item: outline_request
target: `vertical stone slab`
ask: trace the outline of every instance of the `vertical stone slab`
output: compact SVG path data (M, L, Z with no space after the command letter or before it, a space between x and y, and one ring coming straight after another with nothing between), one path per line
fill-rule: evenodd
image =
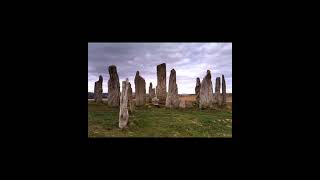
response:
M196 105L199 106L200 96L200 88L201 86L200 79L201 78L197 77L196 82L195 92L196 96Z
M220 107L222 104L222 99L220 91L221 86L221 82L220 77L218 77L216 78L215 91L215 101Z
M100 103L101 103L103 99L102 100L103 96L103 87L102 89L103 82L103 78L100 74L99 79L99 80L95 82L94 93L94 98L95 102Z
M166 88L166 65L165 63L161 63L163 64L157 65L157 82L156 91L156 95L159 100L159 104L160 104L164 105L166 102L166 95L167 97Z
M135 94L136 102L136 106L141 106L145 105L146 101L146 84L144 78L141 77L139 73L139 71L137 71L136 74L134 82L135 82Z
M122 89L120 101L120 105L119 120L119 128L122 129L126 127L127 127L128 122L129 118L128 107L128 95L129 83L127 78L126 81L122 81Z
M222 105L226 105L227 94L226 93L226 84L225 79L223 74L222 76Z
M206 75L203 79L201 83L200 92L200 101L199 107L202 108L208 108L213 106L214 99L213 95L213 91L211 78L211 74L210 70L207 70L207 74Z
M117 73L117 69L116 66L112 65L108 68L110 79L109 77L108 84L108 105L112 107L119 107L120 103L120 87L119 78Z
M169 83L169 87L166 99L166 103L165 106L169 108L178 108L180 103L178 93L178 88L176 82L176 72L173 68L170 73Z
M130 114L132 114L133 113L135 108L134 107L133 99L132 92L131 84L129 81L128 86L128 109Z

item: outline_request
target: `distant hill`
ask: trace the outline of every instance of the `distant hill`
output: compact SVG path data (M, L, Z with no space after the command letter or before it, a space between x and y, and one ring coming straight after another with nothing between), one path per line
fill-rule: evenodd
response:
M94 93L92 92L88 92L88 99L94 99ZM107 98L108 97L108 93L103 93L103 98Z

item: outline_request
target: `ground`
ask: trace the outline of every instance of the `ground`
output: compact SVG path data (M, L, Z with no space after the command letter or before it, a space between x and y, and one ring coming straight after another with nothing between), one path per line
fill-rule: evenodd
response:
M137 107L134 113L129 118L129 125L127 129L121 130L118 127L119 109L109 107L105 104L97 104L94 102L88 102L88 136L91 137L232 137L232 113L231 102L228 102L228 107L223 109L209 110L199 110L195 108L182 110L180 109L175 109L157 108L150 105L147 105L143 107Z

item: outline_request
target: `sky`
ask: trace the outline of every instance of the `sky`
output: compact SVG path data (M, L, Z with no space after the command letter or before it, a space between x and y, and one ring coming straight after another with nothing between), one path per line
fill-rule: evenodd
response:
M131 84L133 92L135 92L134 78L137 70L139 71L141 76L146 80L146 94L148 92L150 81L154 89L157 84L157 64L166 63L167 89L168 91L170 73L171 69L175 68L178 90L179 94L195 94L196 78L199 77L201 82L206 74L207 70L211 71L213 90L214 90L216 77L220 77L224 74L226 82L227 93L232 93L232 43L88 43L88 92L94 92L94 82L99 80L99 75L103 75L103 91L104 93L108 92L108 78L109 80L108 66L112 65L116 65L120 81L120 86L122 86L122 81L128 78Z

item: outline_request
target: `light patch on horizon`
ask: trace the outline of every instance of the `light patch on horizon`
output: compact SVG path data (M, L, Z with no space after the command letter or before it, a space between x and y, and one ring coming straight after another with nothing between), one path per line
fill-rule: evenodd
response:
M141 76L146 80L146 92L148 92L150 82L152 82L153 88L155 88L157 84L156 66L162 63L166 63L167 89L168 89L169 78L171 69L175 68L179 95L180 94L194 94L195 92L196 78L199 77L201 82L206 74L207 70L211 71L213 87L214 86L216 77L221 77L223 73L226 81L227 93L232 93L232 43L88 43L88 92L94 92L94 82L98 80L100 74L103 78L103 93L108 92L108 78L109 80L108 66L112 65L116 65L120 81L120 88L122 85L122 81L128 78L131 84L134 93L135 90L134 79L137 70L139 71Z

